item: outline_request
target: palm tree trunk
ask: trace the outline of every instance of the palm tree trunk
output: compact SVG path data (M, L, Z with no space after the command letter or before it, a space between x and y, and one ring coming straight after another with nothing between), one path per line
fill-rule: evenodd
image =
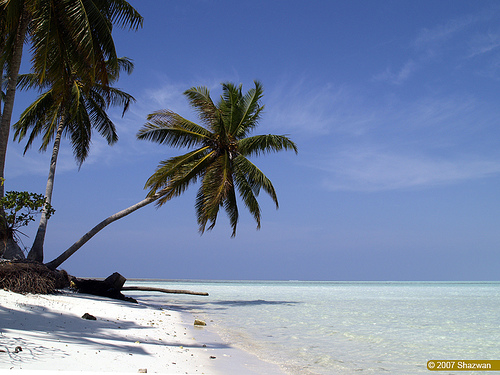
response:
M10 126L13 109L16 90L17 79L20 67L22 57L23 47L29 21L29 17L27 12L23 11L17 32L15 41L14 50L9 66L8 84L5 97L3 110L0 127L0 177L4 178L4 171L6 155L7 145L9 138ZM1 196L3 197L4 188L2 186L1 191Z
M46 203L51 204L52 200L51 201L52 195L57 161L64 125L64 116L63 114L59 120L59 125L54 142L52 155L51 158L45 196ZM43 208L38 229L34 241L27 258L34 261L43 262L44 255L43 250L45 236L48 219L47 210Z
M100 231L113 222L126 216L142 207L143 207L155 201L159 196L159 194L156 194L141 201L136 204L114 214L99 223L76 242L69 248L59 256L57 258L46 264L46 266L53 270L54 270L58 267L72 255L95 235Z
M7 80L7 87L4 99L4 104L0 121L0 178L2 182L0 185L0 198L4 197L5 191L3 182L4 178L6 155L13 109L16 90L17 79L21 63L24 42L29 22L29 16L24 8L21 16L14 44L14 48L12 57L9 63L9 74ZM7 247L7 243L13 240L12 235L12 231L8 230L3 207L0 206L0 254L3 254Z

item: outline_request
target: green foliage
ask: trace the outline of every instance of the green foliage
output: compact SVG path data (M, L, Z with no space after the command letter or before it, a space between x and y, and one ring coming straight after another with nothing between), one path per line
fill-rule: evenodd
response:
M0 203L5 213L5 219L8 227L14 232L19 231L19 227L27 226L31 221L35 221L34 217L45 209L49 218L55 211L51 205L47 203L44 196L40 194L26 192L8 191L4 197L0 199Z
M42 89L48 86L48 90L40 95L21 115L19 120L13 127L15 131L14 140L28 139L24 152L26 153L38 136L42 136L42 144L39 150L45 152L62 126L64 135L70 138L75 158L80 167L88 155L90 149L92 129L97 130L106 140L110 145L115 143L118 139L115 126L105 111L111 106L122 106L124 114L135 99L130 95L118 89L96 82L91 86L85 86L84 82L76 76L71 76L72 84L71 88L63 96L55 89L55 85L45 82L40 84L35 74L26 74L20 76L18 80L18 88L25 89L35 88ZM119 59L120 67L129 73L133 68L132 62L125 58ZM108 85L118 79L119 71L110 67Z
M261 83L254 81L255 87L243 94L242 86L229 83L222 83L222 95L216 104L211 98L207 87L193 87L184 93L194 110L198 113L201 124L196 124L169 110L162 110L148 115L148 122L139 131L138 138L174 147L196 147L193 151L161 161L156 170L146 183L150 197L155 196L157 205L162 205L172 198L181 194L193 183L201 179L195 205L200 233L214 228L219 211L222 207L228 214L234 237L239 216L237 205L237 193L260 227L261 212L257 197L262 188L272 199L278 208L277 195L271 182L260 169L247 158L288 149L297 152L297 147L286 135L249 135L257 126L264 107L261 103L263 89Z

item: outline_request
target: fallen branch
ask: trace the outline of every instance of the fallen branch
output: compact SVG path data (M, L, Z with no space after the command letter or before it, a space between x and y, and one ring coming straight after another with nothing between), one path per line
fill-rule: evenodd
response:
M207 296L210 294L202 292L197 292L186 290L181 290L167 289L151 287L141 287L131 286L129 287L123 287L122 286L121 291L131 291L135 290L142 291L155 291L164 293L177 294L185 294L194 295Z

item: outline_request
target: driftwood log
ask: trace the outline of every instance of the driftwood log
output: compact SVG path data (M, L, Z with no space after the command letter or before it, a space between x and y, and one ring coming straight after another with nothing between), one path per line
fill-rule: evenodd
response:
M73 278L71 281L71 287L79 292L89 294L108 297L110 298L128 301L138 303L134 298L123 296L122 291L155 291L164 293L197 295L204 296L208 296L208 293L190 291L188 290L179 290L159 288L149 287L124 287L126 278L116 272L104 280L86 279L81 279Z
M203 292L197 292L186 290L165 289L161 288L149 287L139 287L134 286L130 287L122 287L121 291L137 291L135 290L142 291L155 291L164 293L177 294L185 294L194 295L207 296L210 294Z
M137 303L135 299L123 295L119 289L117 289L110 284L105 281L107 280L84 279L72 278L70 283L70 287L80 293L95 295L100 296Z

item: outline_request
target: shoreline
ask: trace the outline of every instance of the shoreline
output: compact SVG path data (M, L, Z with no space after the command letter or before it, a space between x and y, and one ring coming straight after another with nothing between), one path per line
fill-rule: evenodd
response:
M89 295L78 294L67 291L54 295L23 295L0 290L0 372L22 373L50 371L87 373L137 373L141 372L168 374L240 374L244 375L269 374L285 374L278 366L262 361L253 355L226 343L209 327L194 327L194 315L188 312L163 309L157 306L140 302L136 304ZM92 315L97 320L86 320L81 317L86 313Z

